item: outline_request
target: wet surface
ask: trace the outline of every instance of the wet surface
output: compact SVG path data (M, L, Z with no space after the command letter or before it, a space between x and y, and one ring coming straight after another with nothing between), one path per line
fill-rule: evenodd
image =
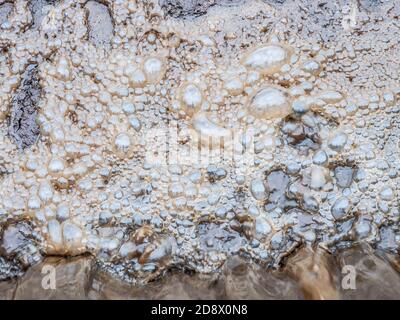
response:
M341 266L350 265L355 267L357 276L356 279L356 289L352 290L347 290L343 292L343 299L349 299L353 300L358 299L399 299L400 295L400 275L390 264L391 259L382 254L380 256L376 256L370 248L362 248L358 247L342 253L339 257L340 264Z
M269 195L267 204L265 206L266 210L273 210L276 208L280 208L283 210L287 210L291 208L296 207L297 205L296 201L287 198L287 191L290 181L291 183L291 178L283 171L277 170L271 172L267 174L266 181L269 191Z
M349 167L343 167L339 166L335 168L334 173L336 180L337 185L342 188L350 187L351 184L353 180L354 170L353 168Z
M10 126L9 133L15 143L20 149L24 149L32 145L37 141L40 131L39 126L36 120L38 111L38 106L41 93L41 88L38 75L38 66L34 64L30 64L27 68L23 76L22 82L20 86L17 90L12 99L12 104L10 120Z
M0 277L2 280L7 279L7 275L21 275L27 268L41 260L41 255L37 247L38 235L33 229L31 225L25 222L19 222L21 223L11 224L5 227L1 234L0 243L0 252L2 261Z
M339 299L340 295L338 288L339 269L335 262L334 257L331 256L321 248L318 248L315 252L310 248L303 248L292 257L290 257L287 263L288 269L291 275L298 283L306 299L321 300L332 300Z
M187 1L183 0L160 0L160 4L168 14L174 17L195 16L205 14L210 6L214 5L216 1L214 0L209 0L205 1L201 0L191 0Z
M2 24L8 21L8 17L13 9L13 4L10 2L3 2L5 3L0 2L0 24Z
M377 286L376 295L384 297L383 287L398 282L395 271L400 240L398 191L400 184L400 152L398 64L399 46L399 4L388 1L344 1L318 2L306 0L268 1L155 1L15 1L11 11L8 2L0 1L0 261L0 279L20 279L14 297L28 297L39 281L36 275L41 262L46 261L58 268L64 298L74 296L68 280L75 272L85 285L76 288L78 298L129 295L136 297L182 297L261 298L288 298L332 299L358 297L372 298L371 289ZM339 290L343 268L349 265L359 269L359 289L356 293ZM361 250L354 249L360 242L378 251ZM386 295L392 297L398 293L395 284ZM137 291L138 287L151 290L143 296ZM8 286L2 283L5 297L10 297ZM388 275L379 282L380 272Z
M29 299L45 300L54 299L58 300L67 299L86 299L87 287L89 280L92 259L79 257L79 258L64 259L60 258L47 258L43 263L31 268L25 275L23 279L19 280L17 287L14 294L14 299L20 300ZM52 272L54 272L56 286L52 287L51 280ZM49 278L43 277L48 274ZM50 266L51 268L47 268L44 266Z
M109 48L112 37L114 33L114 29L112 19L109 10L107 6L99 2L95 1L89 1L84 5L88 12L87 20L88 26L88 31L89 41L100 47Z
M191 18L206 14L209 8L215 5L225 7L236 6L241 5L246 3L246 0L159 0L159 4L165 11L169 15L176 18Z
M31 28L34 29L39 29L40 26L43 20L44 16L46 16L46 10L50 9L51 8L60 1L58 0L29 0L29 8L31 12L33 20L33 22Z
M363 245L333 255L322 248L303 247L289 258L286 266L279 271L268 270L243 258L234 255L223 265L220 274L201 274L171 270L146 285L131 285L110 275L99 268L92 257L59 258L55 257L46 258L42 263L33 267L20 279L0 282L0 299L36 299L40 300L51 299L132 299L136 300L149 299L190 299L194 300L213 299L260 299L264 300L275 299L310 299L314 300L339 299L398 299L400 287L399 274L395 267L398 263L395 257L386 255L381 252L377 254L370 247ZM355 286L351 288L341 285L349 271L344 266L354 266L355 274L354 280ZM56 287L51 287L52 275L53 270Z

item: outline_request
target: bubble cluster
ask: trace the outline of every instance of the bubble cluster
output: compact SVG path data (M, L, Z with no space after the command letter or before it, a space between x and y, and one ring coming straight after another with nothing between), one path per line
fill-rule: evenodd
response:
M339 78L335 65L349 67L342 46L317 41L313 43L282 31L290 29L290 20L279 17L279 9L260 1L226 7L222 17L217 4L207 14L193 19L180 19L169 16L164 4L157 1L64 1L48 3L41 11L42 18L37 21L25 1L16 0L12 10L0 17L0 244L8 261L15 259L27 266L47 255L72 256L89 253L108 271L128 281L151 280L165 269L176 267L214 273L232 255L243 254L266 266L279 266L283 259L302 244L325 246L333 250L363 241L397 251L399 242L397 190L400 182L397 171L400 167L398 149L400 135L398 119L400 90L395 87L376 88L374 92L350 85ZM7 249L20 241L29 243L32 260L24 259L25 251ZM29 231L16 238L14 229L29 221ZM389 235L395 240L385 246ZM35 233L35 242L28 234Z

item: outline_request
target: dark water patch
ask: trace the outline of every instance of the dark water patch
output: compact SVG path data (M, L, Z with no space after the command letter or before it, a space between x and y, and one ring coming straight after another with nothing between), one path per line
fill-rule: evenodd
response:
M296 234L301 234L310 231L316 233L321 229L324 227L320 225L315 218L315 215L311 212L303 210L299 208L295 208L289 211L288 210L287 215L295 215L297 218L298 222L292 229L295 233Z
M114 26L112 16L108 7L104 4L100 2L96 1L89 1L85 4L85 8L87 11L87 15L88 37L89 41L93 43L94 45L108 49L111 45L111 41L114 34Z
M199 16L205 14L210 6L215 5L216 0L160 0L159 3L160 5L167 14L168 15L177 18L182 18L190 16Z
M265 205L265 209L267 212L275 209L276 208L280 208L284 210L290 209L298 206L297 202L292 199L290 199L286 196L288 187L291 181L291 177L282 170L274 170L266 173L266 184L268 188L269 192L269 196L267 201Z
M29 8L31 12L33 19L33 23L31 27L33 29L38 29L46 13L44 9L45 9L46 6L52 6L56 5L59 1L60 0L30 0L29 3Z
M220 6L236 6L244 4L249 0L216 0L216 4Z
M332 172L333 170L336 185L341 188L346 188L350 187L352 183L355 179L357 175L358 170L358 166L353 161L349 161L345 160L343 161L338 161L330 162L328 167Z
M380 236L380 240L377 245L379 249L387 251L398 254L399 253L398 244L396 240L396 237L399 233L398 228L399 227L391 225L393 226L382 226L379 230Z
M287 1L285 0L261 0L264 2L270 5L281 5L285 3Z
M353 180L353 176L354 172L353 168L344 166L339 166L335 168L334 173L337 185L342 188L346 188L350 186Z
M40 131L39 126L36 120L37 116L38 106L41 94L41 90L38 67L36 64L30 64L26 69L24 75L23 73L21 84L12 97L11 113L9 121L9 133L12 139L21 151L22 150L34 144L38 139Z
M324 43L329 43L335 40L339 33L343 31L343 25L342 25L344 16L343 9L351 6L349 0L324 1L304 0L297 1L269 0L262 0L265 2L274 5L282 11L287 19L289 29L295 34L305 39L310 37L310 35Z
M0 1L0 25L8 21L9 16L11 13L14 7L13 3L9 2L2 3L2 5Z
M29 267L41 260L41 255L37 247L37 243L39 239L34 231L32 226L28 222L20 221L21 222L10 223L3 226L0 236L0 280L13 278L21 275Z
M313 150L317 150L320 146L322 141L319 135L319 128L317 124L313 126L309 126L303 123L299 118L291 116L287 116L282 122L281 127L281 131L285 141L291 146L297 149L301 152L305 154Z
M379 0L357 0L358 7L362 10L364 10L368 12L373 12L380 9L381 5L386 2Z
M175 18L184 18L197 17L206 14L209 8L215 5L227 7L240 5L245 4L248 0L159 0L160 5L166 13L168 15Z
M238 232L232 230L225 225L218 224L214 223L201 223L198 228L200 248L206 251L215 250L222 252L233 253L237 253L243 245L244 240Z

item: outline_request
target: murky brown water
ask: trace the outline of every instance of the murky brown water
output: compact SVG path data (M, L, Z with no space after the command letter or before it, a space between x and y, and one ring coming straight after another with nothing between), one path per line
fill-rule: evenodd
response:
M201 274L171 270L146 285L131 285L110 275L99 269L91 256L70 258L49 257L40 264L33 267L20 279L0 282L0 299L7 299L169 299L173 300L188 299L194 300L211 299L258 299L262 300L277 299L312 299L316 300L337 299L400 299L400 276L398 272L399 264L395 257L382 253L374 254L370 247L363 245L333 255L320 248L316 250L304 247L288 259L287 266L278 271L269 270L245 259L236 256L227 260L220 273L212 274ZM348 272L342 272L345 265L355 266L355 288L346 290L341 283ZM43 289L43 282L50 266L55 268L56 289Z

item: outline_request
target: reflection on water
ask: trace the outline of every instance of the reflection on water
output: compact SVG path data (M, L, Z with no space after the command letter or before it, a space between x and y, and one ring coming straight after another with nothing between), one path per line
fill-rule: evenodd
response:
M321 248L319 248L315 251L308 247L304 247L288 260L287 267L289 273L297 282L301 289L306 299L315 299L319 300L332 299L338 299L340 295L338 288L339 269L337 264L335 262L334 257Z
M344 299L400 299L400 276L398 272L398 257L389 256L382 253L374 254L370 248L366 246L352 248L342 253L339 260L341 265L354 265L357 271L357 276L356 278L357 290L346 290L343 294ZM397 265L397 271L392 267Z
M267 271L260 267L254 264L250 264L245 260L238 257L232 257L223 267L221 274L206 275L198 274L192 274L175 271L170 272L160 279L143 286L131 286L114 278L112 278L101 272L97 273L93 280L91 288L88 295L89 299L193 299L197 300L208 299L302 299L303 296L295 282L287 276L286 272L275 272Z
M109 275L98 267L92 257L84 256L69 258L49 257L42 263L33 267L20 279L6 282L0 282L0 299L192 299L196 300L207 299L367 299L398 299L400 295L399 257L381 252L375 252L368 246L362 245L333 254L320 247L315 249L308 247L301 248L288 258L281 270L271 270L237 256L230 257L218 274L203 274L171 270L146 285L134 286ZM344 266L354 266L356 289L343 290L341 283L346 273L341 274ZM56 289L43 289L44 277L49 275L42 269L45 265L55 269Z

